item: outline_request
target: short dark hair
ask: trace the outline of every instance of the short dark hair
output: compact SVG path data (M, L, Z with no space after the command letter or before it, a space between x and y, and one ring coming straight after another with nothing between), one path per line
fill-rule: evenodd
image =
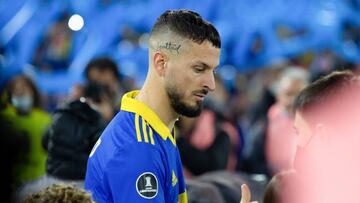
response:
M101 57L91 60L87 65L85 71L85 75L88 80L89 78L90 70L92 69L96 69L102 71L107 70L113 73L113 74L120 82L120 75L117 64L110 58L106 57Z
M158 17L151 31L151 35L162 32L169 29L180 36L191 40L196 43L200 44L204 41L207 40L211 42L214 47L221 48L221 43L220 36L218 32L214 26L210 23L206 21L197 13L193 11L183 9L181 10L169 10L165 11L162 15Z
M339 94L346 91L347 92L354 87L355 82L358 83L358 77L352 72L348 70L343 71L335 71L319 79L312 83L300 92L296 98L293 105L294 111L298 111L304 113L311 111L317 108L322 107L334 98L340 96Z
M55 184L37 193L35 193L29 196L24 200L23 199L22 203L46 203L50 202L55 203L91 203L93 202L90 194L83 190L69 185L57 184Z

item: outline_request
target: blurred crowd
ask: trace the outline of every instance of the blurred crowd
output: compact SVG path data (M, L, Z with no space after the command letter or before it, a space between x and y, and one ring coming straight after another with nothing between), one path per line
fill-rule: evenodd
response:
M177 141L184 167L185 175L189 180L205 179L216 182L216 175L224 179L226 172L236 172L259 185L254 195L261 198L265 184L273 175L284 170L291 169L296 149L296 136L293 128L294 116L292 105L297 94L312 81L323 75L342 67L357 71L356 64L336 65L343 62L338 60L334 55L327 53L318 53L312 60L304 62L303 56L287 60L268 68L237 75L236 86L230 89L219 75L216 76L217 88L205 101L204 110L198 118L182 117L177 123ZM10 155L6 162L9 169L5 169L3 185L22 198L56 183L71 183L82 188L88 155L106 125L118 111L122 94L134 87L130 80L123 80L119 73L119 68L112 59L104 57L94 59L87 64L84 74L87 81L83 84L75 84L65 99L58 101L57 107L51 111L45 110L44 98L31 77L23 74L12 77L1 95L1 131L6 132L7 136L3 136L6 153ZM207 177L207 174L216 172L214 176ZM327 66L318 65L319 60ZM238 202L237 196L232 202ZM191 194L191 180L189 185ZM194 188L193 195L197 194Z

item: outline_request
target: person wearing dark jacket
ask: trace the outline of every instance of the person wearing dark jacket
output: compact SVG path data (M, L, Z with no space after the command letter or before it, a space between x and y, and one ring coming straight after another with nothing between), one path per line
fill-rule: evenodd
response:
M70 179L75 180L84 179L85 176L87 160L90 152L93 146L96 142L104 127L104 122L100 114L87 103L86 99L82 98L81 100L74 101L56 110L53 116L53 122L45 135L43 139L43 146L48 152L48 157L46 163L46 173L53 176L63 179Z
M85 175L88 157L93 147L106 125L106 123L103 118L103 113L112 110L110 93L106 86L95 83L88 83L84 90L84 96L77 100L68 103L56 109L53 115L53 119L51 124L44 136L42 142L43 147L48 151L48 157L46 163L46 175L36 180L25 185L20 192L20 200L24 197L32 193L37 192L55 183L72 183L79 187L83 187L83 182Z

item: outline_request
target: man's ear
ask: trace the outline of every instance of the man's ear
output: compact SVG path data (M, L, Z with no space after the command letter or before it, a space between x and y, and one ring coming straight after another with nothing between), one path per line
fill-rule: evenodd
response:
M166 53L156 52L153 57L154 68L156 73L159 75L157 76L163 77L165 74L167 59L168 59Z

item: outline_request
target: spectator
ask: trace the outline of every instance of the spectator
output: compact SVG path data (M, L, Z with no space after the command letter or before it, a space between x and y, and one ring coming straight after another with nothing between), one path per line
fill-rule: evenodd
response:
M61 179L70 180L83 180L85 177L86 166L88 157L93 146L99 137L105 127L104 116L105 118L110 110L111 113L111 106L110 93L106 87L102 85L94 83L89 83L84 90L84 97L79 100L71 102L55 110L53 117L53 121L43 138L43 146L48 152L48 158L46 164L46 171L48 175Z
M85 87L84 92L85 96L79 100L68 103L55 110L53 117L53 121L42 140L43 146L48 152L48 158L46 162L46 175L38 179L23 186L18 194L20 200L29 194L40 191L44 188L49 186L54 183L73 183L78 187L83 187L83 183L85 176L87 160L92 148L96 142L105 127L104 115L103 110L103 106L107 106L107 111L111 111L110 98L110 94L106 87L102 85L94 83L90 83Z
M121 98L124 92L130 90L126 83L125 84L120 76L119 69L116 63L110 58L103 57L101 58L97 58L89 62L86 67L85 72L86 78L88 81L92 81L100 83L108 86L111 92L114 109L115 113L119 111L120 103Z
M293 129L293 118L292 105L295 98L300 91L307 85L309 76L307 72L300 67L289 67L283 71L278 83L276 90L276 103L271 106L268 112L268 124L265 142L267 163L271 174L274 174L284 170L292 168L292 163L296 149L296 137L295 132Z
M33 64L38 68L43 71L47 71L62 70L68 67L69 65L71 53L73 32L70 29L67 24L70 16L66 13L65 13L52 25L37 49L35 52L33 59Z
M312 83L299 94L294 102L295 116L294 125L298 134L298 149L296 153L294 165L297 172L305 183L311 193L301 194L300 192L296 197L306 196L310 198L311 202L360 202L360 196L357 191L359 187L360 180L358 174L360 167L360 161L354 155L359 154L359 133L360 129L358 125L360 110L358 106L360 101L359 93L360 87L360 80L358 76L349 71L337 71L323 77Z
M29 138L27 133L16 130L16 129L11 122L0 113L0 142L2 145L0 148L0 153L4 155L2 159L2 166L0 169L0 188L2 200L4 202L11 202L16 189L18 185L18 183L16 179L18 175L15 170L18 164L27 162L26 157L29 151Z
M360 99L359 95L360 85L360 77L349 71L335 71L313 82L299 93L294 102L295 117L294 124L298 137L297 141L298 147L295 158L294 165L296 172L286 172L276 175L270 182L264 197L264 203L301 202L317 203L320 202L359 202L360 196L357 192L360 180L357 175L360 168L360 161L353 156L359 153L358 145L359 141L359 129L358 124L360 112L358 106Z
M281 71L287 63L281 63L276 65L256 74L248 83L248 92L246 95L249 105L246 110L247 112L240 124L243 131L244 143L241 156L238 163L238 168L243 171L260 174L269 174L266 161L265 148L265 140L268 121L267 114L268 110L275 102L274 87ZM260 89L259 93L256 94L256 89Z
M293 197L295 196L296 192L300 193L305 190L305 188L303 184L299 178L294 170L290 170L288 171L283 171L275 175L270 181L267 186L264 194L263 203L286 203L290 202L294 203L298 203L307 202L300 199L294 199Z
M6 89L8 94L8 100L7 107L3 110L1 112L13 125L17 130L22 131L28 134L30 145L27 161L20 164L17 169L19 176L17 177L18 181L23 183L37 178L45 174L45 169L46 153L41 146L41 139L51 119L49 114L41 109L41 97L37 88L30 78L23 75L19 75L12 79L9 83Z
M182 136L177 140L177 143L184 166L189 170L187 175L200 175L209 171L226 169L231 148L230 138L225 131L221 128L221 124L215 113L212 110L208 109L202 112L199 118L190 118L182 117L179 125L180 129L178 133Z
M200 175L203 173L215 170L225 170L234 171L236 167L237 153L239 146L239 135L233 124L225 117L226 103L229 97L222 80L218 77L215 77L217 87L215 91L211 93L205 101L205 108L198 118L182 117L179 122L179 130L177 143L183 163L186 168L185 173L187 175Z

